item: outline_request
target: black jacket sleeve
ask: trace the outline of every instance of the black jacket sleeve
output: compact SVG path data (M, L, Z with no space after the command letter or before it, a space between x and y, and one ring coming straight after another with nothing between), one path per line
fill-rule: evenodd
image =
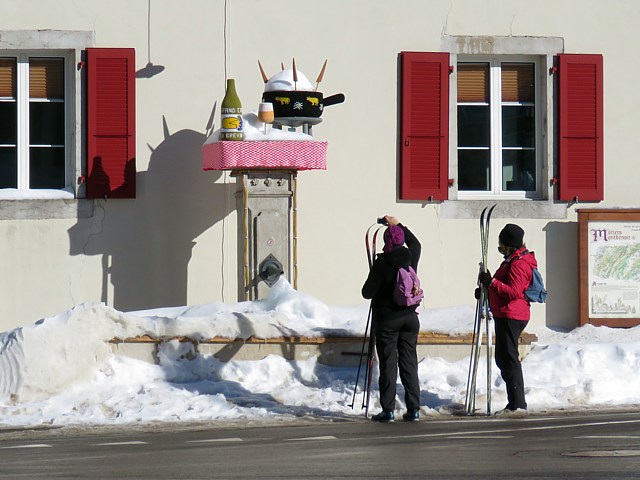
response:
M399 226L403 229L405 236L405 242L411 254L411 266L417 271L418 267L418 263L420 258L421 252L421 245L419 241L415 235L405 226L399 223Z

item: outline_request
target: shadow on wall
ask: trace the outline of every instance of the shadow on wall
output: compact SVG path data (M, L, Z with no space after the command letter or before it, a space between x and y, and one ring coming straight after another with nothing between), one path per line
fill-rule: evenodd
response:
M118 199L96 200L93 218L80 219L69 229L70 255L102 255L102 284L101 301L121 311L127 311L169 306L187 305L188 268L196 238L212 226L226 217L235 207L232 188L227 184L214 183L222 173L201 171L201 147L206 139L205 135L191 130L182 130L171 134L164 122L164 141L152 150L148 170L136 173L137 199ZM113 299L109 298L109 284L113 285Z
M549 294L546 305L546 326L550 328L573 329L579 327L579 303L578 252L578 226L576 222L549 222L545 228L547 243L546 247L545 286Z

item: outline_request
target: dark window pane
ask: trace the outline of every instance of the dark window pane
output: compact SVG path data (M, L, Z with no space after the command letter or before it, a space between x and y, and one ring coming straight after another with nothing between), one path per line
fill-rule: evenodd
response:
M470 191L488 191L491 189L490 180L490 154L489 150L458 150L458 189Z
M17 108L15 102L0 102L0 144L8 144L15 145L17 142Z
M64 145L64 103L60 102L30 102L30 145Z
M536 191L535 150L505 150L503 153L502 163L503 190L510 191Z
M458 146L463 147L488 147L490 144L490 111L488 106L458 106Z
M30 147L30 183L29 188L34 189L59 189L65 187L65 171L64 148L46 148Z
M15 147L0 147L0 188L17 188L17 152Z
M502 139L504 147L525 147L530 148L534 147L535 141L535 110L533 106L502 106Z

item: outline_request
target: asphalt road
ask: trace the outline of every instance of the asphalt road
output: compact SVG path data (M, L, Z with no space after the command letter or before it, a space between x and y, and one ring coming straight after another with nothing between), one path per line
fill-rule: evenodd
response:
M346 479L525 479L560 478L607 479L640 478L640 412L593 413L583 412L545 416L528 416L523 418L447 417L413 423L400 422L380 425L363 419L304 419L255 427L238 424L221 428L213 425L176 425L80 430L67 428L35 431L16 431L0 430L0 479L66 479L79 478L102 479Z

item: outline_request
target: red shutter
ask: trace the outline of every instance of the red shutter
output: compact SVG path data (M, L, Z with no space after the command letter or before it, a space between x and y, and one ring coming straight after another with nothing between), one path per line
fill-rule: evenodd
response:
M401 173L400 198L404 200L446 200L448 196L448 163L449 93L449 53L433 53L401 52L402 79L401 122Z
M136 188L135 143L135 50L126 48L120 49L101 49L92 48L86 50L87 78L87 153L87 198L135 198Z
M559 54L559 159L558 174L559 184L558 199L569 201L602 201L604 197L603 120L603 56L599 55Z

